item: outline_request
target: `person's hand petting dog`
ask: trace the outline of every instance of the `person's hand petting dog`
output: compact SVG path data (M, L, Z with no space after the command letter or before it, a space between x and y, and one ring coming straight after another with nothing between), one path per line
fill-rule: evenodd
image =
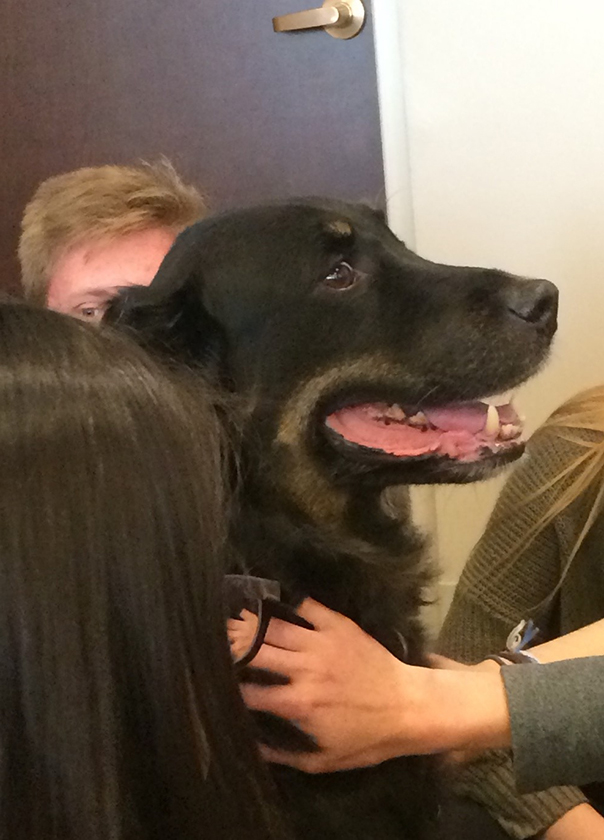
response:
M377 764L400 755L486 748L507 745L510 737L505 691L498 671L466 669L458 670L423 668L402 663L349 619L309 599L297 611L316 628L312 631L273 618L267 632L265 643L253 661L253 666L287 675L290 684L276 686L242 685L243 696L249 708L267 711L289 719L314 737L320 749L313 753L297 754L261 747L264 757L271 762L288 764L310 773L329 772Z

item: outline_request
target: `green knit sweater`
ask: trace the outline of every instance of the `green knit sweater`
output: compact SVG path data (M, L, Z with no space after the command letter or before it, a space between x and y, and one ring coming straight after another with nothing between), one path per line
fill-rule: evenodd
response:
M604 515L600 515L583 542L556 596L544 606L536 606L549 597L560 580L570 554L594 501L595 490L589 489L526 546L526 534L568 482L529 500L534 493L585 451L580 445L562 440L549 429L536 434L530 442L527 455L508 480L499 498L486 530L473 552L461 576L450 611L443 626L438 647L440 653L467 663L480 661L484 656L504 649L508 635L521 619L533 618L541 631L540 642L557 637L604 617ZM521 840L538 835L586 798L579 788L555 787L541 793L521 795L516 790L510 754L496 750L470 765L460 775L458 783L461 792L484 804L510 835ZM584 439L594 440L602 437L598 432L583 432Z

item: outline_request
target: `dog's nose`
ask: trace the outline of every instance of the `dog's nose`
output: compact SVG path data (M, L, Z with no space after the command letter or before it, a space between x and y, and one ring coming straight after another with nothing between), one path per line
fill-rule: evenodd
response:
M506 290L506 304L511 314L532 325L546 327L555 327L558 305L558 289L554 284L546 280L525 280L514 284Z

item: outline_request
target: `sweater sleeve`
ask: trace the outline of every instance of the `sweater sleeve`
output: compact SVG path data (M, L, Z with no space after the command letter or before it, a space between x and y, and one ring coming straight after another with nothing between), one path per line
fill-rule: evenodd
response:
M527 535L552 502L549 493L536 494L569 460L568 444L561 448L558 440L549 434L534 438L527 456L511 475L501 493L486 530L473 552L463 572L438 642L439 653L464 662L475 662L504 648L509 633L522 618L535 617L546 637L559 635L550 613L534 614L533 608L550 594L559 580L561 560L555 528L550 525L528 543ZM537 793L521 795L517 791L511 755L503 750L486 754L459 774L457 786L460 792L483 804L511 836L523 840L544 831L575 806L588 800L578 788L560 787Z
M502 673L509 704L515 777L519 790L537 790L564 783L581 784L604 780L604 657L590 657L536 666L502 667Z

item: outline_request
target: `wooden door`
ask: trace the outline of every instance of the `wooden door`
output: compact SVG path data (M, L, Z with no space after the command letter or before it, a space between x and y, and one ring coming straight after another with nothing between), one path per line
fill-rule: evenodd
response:
M366 0L368 20L359 37L343 42L317 30L289 34L272 32L272 16L305 9L305 0L102 0L4 0L0 32L0 176L4 199L0 227L0 286L15 286L17 281L16 248L22 209L38 183L50 175L85 165L124 163L167 155L187 178L197 183L206 193L214 210L273 197L300 194L319 194L376 201L382 196L383 182L377 92L370 5Z

